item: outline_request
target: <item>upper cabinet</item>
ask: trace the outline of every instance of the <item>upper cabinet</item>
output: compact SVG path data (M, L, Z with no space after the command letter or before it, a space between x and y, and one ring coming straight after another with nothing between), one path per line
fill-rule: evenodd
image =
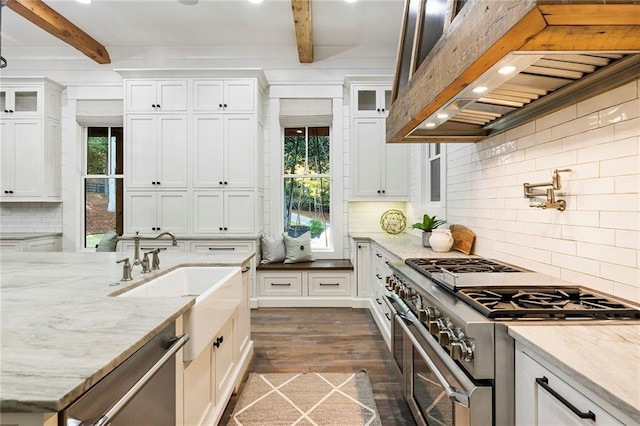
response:
M125 107L127 112L186 112L188 109L188 92L186 79L169 79L165 80L130 80L126 81L126 102Z
M385 140L386 119L391 92L391 84L373 81L364 77L361 84L355 77L347 80L347 84L350 88L351 101L350 188L350 200L373 201L383 200L390 201L405 201L409 199L409 150L407 145L388 145Z
M0 103L2 110L0 124L0 202L59 202L61 198L61 136L60 115L62 86L49 80L40 78L3 78L0 90Z
M223 112L227 113L238 112L253 112L256 108L255 83L253 80L241 79L231 79L227 80L217 79L195 79L193 82L193 112Z
M352 100L353 102L353 115L361 117L387 117L391 99L391 87L383 86L375 86L359 85L354 87Z

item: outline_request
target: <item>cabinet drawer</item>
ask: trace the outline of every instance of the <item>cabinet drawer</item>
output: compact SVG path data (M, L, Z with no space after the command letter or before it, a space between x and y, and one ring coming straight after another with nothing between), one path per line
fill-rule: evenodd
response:
M351 295L351 274L347 273L308 273L309 296L347 296Z
M252 242L226 241L200 241L198 242L191 242L191 251L194 252L205 253L203 252L224 254L233 253L250 253L254 251L253 244Z
M302 272L260 272L259 276L260 296L302 296Z
M162 251L166 250L169 251L183 252L187 251L186 247L187 243L178 241L178 246L173 246L171 242L146 240L144 241L140 241L140 246L141 256L143 251L149 251L158 248ZM134 248L134 241L120 241L117 246L117 250L115 251L122 252L133 252Z

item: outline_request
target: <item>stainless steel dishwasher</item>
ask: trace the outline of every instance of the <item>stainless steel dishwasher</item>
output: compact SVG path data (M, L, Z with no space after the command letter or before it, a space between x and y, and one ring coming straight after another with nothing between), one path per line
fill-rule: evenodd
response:
M176 425L176 387L175 354L189 339L187 333L179 338L175 336L175 324L172 323L66 408L59 417L59 426L111 425L116 426L153 426Z

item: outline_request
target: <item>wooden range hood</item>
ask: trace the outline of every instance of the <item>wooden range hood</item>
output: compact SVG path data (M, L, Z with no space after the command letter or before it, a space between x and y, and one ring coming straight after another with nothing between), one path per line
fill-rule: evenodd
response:
M420 2L419 13L425 13L425 0L407 0L403 30L400 43L393 98L386 124L386 142L476 142L566 106L616 87L638 78L640 74L640 2L605 0L560 1L543 0L468 0L444 30L442 35L421 63L416 61L423 21L419 14L416 23L408 22L412 2ZM494 78L498 69L512 60L519 64L514 76ZM472 99L468 95L474 85L488 83L489 91ZM403 43L413 43L411 65L403 62ZM430 128L424 126L439 115L442 119ZM404 84L400 81L403 71L408 77Z

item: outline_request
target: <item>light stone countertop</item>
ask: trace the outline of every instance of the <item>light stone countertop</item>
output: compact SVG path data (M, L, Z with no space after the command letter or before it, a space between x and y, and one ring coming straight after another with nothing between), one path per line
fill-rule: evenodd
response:
M639 424L640 418L640 324L620 325L614 325L533 325L509 326L508 332L516 341L520 342L547 362L561 371L573 380L608 402Z
M421 237L407 233L394 234L380 233L353 233L349 236L357 241L372 241L380 245L386 250L404 260L408 258L456 258L477 257L472 255L470 256L460 252L452 250L448 252L438 252L434 251L430 248L423 247Z
M51 237L62 236L62 232L39 232L35 233L19 232L11 233L13 232L2 232L0 235L0 240L26 240L42 238Z
M142 276L140 266L133 267L133 281L121 283L122 265L114 263L125 253L54 252L50 253L3 253L0 264L0 334L1 364L0 411L5 412L48 412L61 410L143 345L167 325L187 310L193 303L194 298L159 298L150 303L148 299L108 297L123 288L140 285L158 275L184 265L197 266L239 266L255 254L207 254L167 252L161 254L161 270Z

